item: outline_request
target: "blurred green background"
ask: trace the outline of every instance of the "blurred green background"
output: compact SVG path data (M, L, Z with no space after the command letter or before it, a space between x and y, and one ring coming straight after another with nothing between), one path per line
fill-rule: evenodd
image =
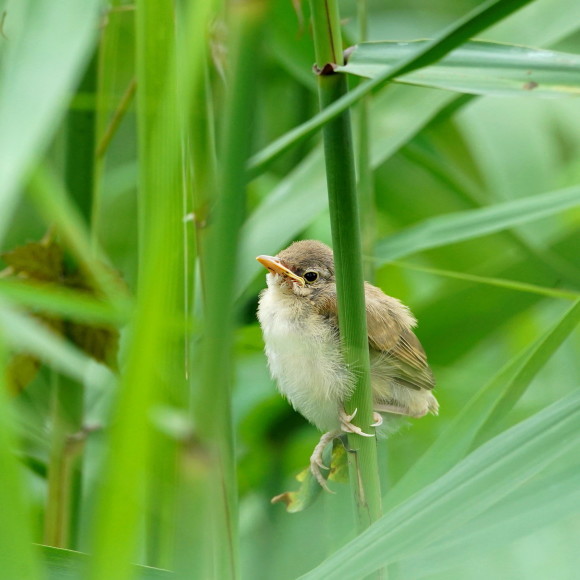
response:
M2 389L0 455L8 467L0 482L3 510L0 557L7 578L102 577L106 564L95 564L87 573L65 553L29 551L30 542L100 554L122 578L156 573L123 567L129 562L181 571L183 578L223 577L203 558L208 549L219 559L220 548L211 532L215 496L206 488L212 461L199 428L195 389L211 391L212 385L199 385L200 324L203 320L204 265L196 259L208 225L198 216L218 202L203 203L192 185L198 149L210 143L191 119L197 116L216 130L218 152L223 144L233 62L231 22L216 4L208 15L207 51L192 43L187 12L203 11L187 1L147 8L148 2L90 3L8 0L0 1L0 247L3 252L41 240L48 230L65 251L64 267L41 303L43 285L5 269L0 280L0 349L5 369L12 374L17 353L30 353L45 363L22 390ZM463 96L448 91L394 83L372 96L370 116L370 144L373 173L373 210L364 216L378 245L377 256L363 257L376 285L409 305L420 322L417 331L436 376L441 415L411 421L378 447L383 492L393 488L435 441L472 437L447 467L445 444L433 451L427 472L441 453L442 473L423 473L412 492L423 493L435 512L406 512L393 522L394 548L386 560L390 579L572 579L580 566L579 433L580 337L572 299L580 298L580 203L483 235L477 227L459 242L412 248L393 263L380 259L380 241L439 215L461 223L463 213L520 200L523 214L534 196L575 188L580 201L580 104L575 97L536 99L532 91L518 97ZM242 578L287 579L301 576L341 549L355 535L347 484L330 483L337 495L324 494L302 513L290 514L269 499L299 485L294 476L305 468L319 434L281 398L269 376L255 311L265 275L253 258L261 253L274 255L292 240L314 238L331 243L320 139L318 135L294 145L248 183L236 270L229 272L235 293L231 408L237 477L239 562ZM253 114L248 130L252 155L318 112L307 4L272 1L251 69ZM569 0L537 0L477 36L487 40L580 54L580 5ZM481 1L368 2L369 41L429 39ZM94 361L95 352L61 329L60 338L47 334L30 312L120 330L119 365ZM160 254L158 276L167 282L173 302L155 324L144 297L154 294L157 277L143 274L150 241L167 231L154 223L171 202L179 256L169 244ZM442 496L453 491L440 476L463 461L485 461L466 454L482 445L497 445L497 476L485 463L457 486L488 474L503 490L473 480L472 501L458 500L448 522ZM575 412L568 432L553 417L530 442L529 455L514 460L514 481L510 483L510 456L501 464L503 446L515 440L514 425L532 426L553 403ZM179 96L190 61L173 70L175 54L203 58L191 76L195 85L191 117L171 113L171 85ZM153 63L136 43L146 29L136 11L177 30ZM145 214L141 206L148 162L166 166L180 162L175 183L163 190L165 170L159 169ZM148 110L138 98L142 74L149 81L165 71L157 91L165 103ZM130 382L138 402L140 385L126 378L142 368L151 382L139 408L121 402ZM359 37L355 2L340 2L347 45ZM99 268L105 262L119 274L114 300L99 285ZM58 288L78 271L91 280L88 291L69 285L74 295L60 296ZM497 395L475 407L471 401L509 363L515 366L488 391ZM148 350L141 346L138 329L151 323L164 330ZM106 494L133 505L131 516L115 515ZM82 314L85 296L108 305L99 315ZM414 524L424 530L423 515L434 529L413 546ZM547 346L539 344L562 319L568 326ZM122 485L134 476L140 482L133 498ZM381 558L380 538L369 539L373 557ZM479 431L466 436L470 424L485 411ZM50 495L49 470L62 471ZM532 356L527 368L516 366L523 352ZM81 439L82 453L70 446L73 433ZM110 459L111 436L121 459ZM125 552L115 553L116 542L126 542ZM94 156L110 132L102 157ZM395 505L408 499L401 489ZM218 153L217 172L226 172ZM159 365L149 354L159 348ZM138 468L123 461L135 456ZM507 288L502 280L524 284Z

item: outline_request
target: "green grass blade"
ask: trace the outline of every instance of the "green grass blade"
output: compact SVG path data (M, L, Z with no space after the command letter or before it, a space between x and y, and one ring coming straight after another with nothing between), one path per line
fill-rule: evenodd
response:
M0 295L6 298L15 304L37 311L45 312L69 319L91 323L103 323L117 325L122 324L128 320L128 312L121 313L107 303L92 297L83 292L74 291L64 287L51 284L32 284L15 279L0 279Z
M515 491L537 474L580 443L580 432L577 427L580 419L580 392L575 392L490 441L467 457L446 474L383 517L368 529L302 578L312 580L320 578L339 577L343 580L359 578L389 563L416 555L435 540L454 537L458 529L472 521Z
M86 573L90 557L83 553L75 551L44 546L39 546L40 550L47 572L47 580L54 580L77 579L84 578ZM175 578L175 575L170 571L144 566L133 566L131 569L131 580L170 580Z
M251 145L250 137L256 111L256 103L253 88L256 82L262 35L268 7L267 1L260 1L249 4L241 3L232 6L230 17L230 83L223 112L221 151L218 169L219 196L215 205L213 223L208 231L203 263L205 310L199 374L195 381L197 391L194 396L194 414L199 437L211 462L210 484L214 492L209 496L213 507L210 517L210 533L214 562L213 576L226 579L238 578L240 574L238 524L238 495L235 446L231 404L233 370L235 366L233 351L236 312L235 297L236 276L232 274L239 271L238 257L239 233L244 218L246 203L246 165Z
M8 398L8 390L5 380L0 380L0 462L2 466L2 477L0 483L0 505L2 505L2 524L0 528L0 564L2 571L2 576L8 579L37 580L41 578L39 564L36 551L33 547L32 520L25 492L24 473L14 451L17 446L15 434L15 421L14 410ZM0 331L0 363L3 367L6 363L5 337L10 328L3 325Z
M471 41L454 50L435 64L396 79L400 82L472 94L502 96L532 95L538 97L572 96L580 93L580 79L577 73L580 62L580 55L519 46L479 41ZM407 42L380 42L362 43L353 47L346 65L337 68L338 71L368 78L375 78L403 59L414 53L418 47L426 45L428 41Z
M258 153L250 160L249 167L253 175L264 170L267 165L277 158L289 148L312 135L325 124L368 94L384 86L394 78L434 63L456 47L468 40L473 36L529 3L532 0L488 0L460 19L411 55L401 60L391 69L372 80L360 85L311 119L287 133Z
M405 262L395 261L391 263L402 268L426 273L441 277L462 280L470 282L498 287L521 292L527 292L553 298L560 298L572 300L576 300L580 299L580 293L563 289L551 288L544 287L532 284L498 278L475 275L467 273L431 268Z
M84 382L88 380L95 380L99 384L111 374L104 367L100 367L102 372L96 377L93 372L88 370L94 363L87 355L31 317L10 308L5 304L0 304L0 325L3 329L6 341L14 350L29 353L77 381Z
M380 264L421 251L476 238L556 214L580 205L580 190L578 186L521 199L497 204L493 206L433 217L382 240L377 245L376 255Z
M450 422L447 428L432 445L413 465L389 492L385 498L385 504L393 507L444 473L459 461L469 450L485 425L492 423L508 410L508 402L512 401L525 390L533 378L580 322L580 301L571 307L552 329L543 336L527 351L507 364L477 393L465 404L460 414Z
M163 403L167 399L168 382L179 393L183 393L185 381L178 362L182 351L178 347L181 337L177 328L171 328L171 321L180 320L182 283L181 232L183 225L182 198L179 180L180 139L176 93L175 16L173 4L142 0L136 3L136 22L137 113L139 168L138 213L139 237L138 251L139 263L138 293L126 358L110 434L110 444L98 497L95 521L93 528L93 557L88 577L95 579L107 578L120 580L128 577L135 557L136 538L151 512L146 509L145 493L151 481L148 470L154 466L155 454L151 417L155 406ZM143 554L145 561L152 557L150 551ZM167 479L173 478L173 472L166 472Z
M183 159L182 123L203 70L204 45L209 20L215 7L215 2L189 3L184 11L184 25L188 31L187 37L175 36L175 14L173 4L142 0L137 5L137 111L139 130L139 272L137 304L132 324L127 356L110 437L111 444L97 504L93 543L94 554L90 571L90 578L126 578L135 555L135 543L142 521L149 462L157 448L153 446L151 417L153 408L174 396L180 401L187 399L182 326L174 322L184 320L183 235L184 224L181 163ZM188 57L187 75L180 75L179 65ZM199 554L199 547L190 543L191 552ZM174 482L173 471L166 476Z
M238 279L238 292L242 292L263 268L252 258L264 252L275 253L291 241L328 206L324 181L322 151L318 147L290 174L284 178L247 219L242 229L241 254L242 265ZM413 138L453 99L452 95L440 91L420 89L407 86L396 86L374 98L370 117L381 121L371 123L371 167L376 168Z
M71 201L62 182L55 173L45 166L40 165L32 175L30 181L30 196L37 205L39 211L46 219L48 223L52 223L62 237L68 249L74 254L81 268L95 287L113 304L122 311L130 309L131 303L127 291L103 264L104 260L101 254L93 247L87 225L76 207Z
M48 0L23 0L11 4L11 11L6 17L10 23L10 42L5 42L6 48L0 73L0 177L2 192L0 198L0 240L2 240L10 223L18 192L28 171L38 160L64 112L64 107L89 54L97 33L100 0L90 0L80 3L75 0L66 0L55 2ZM39 86L43 92L39 99Z
M480 555L497 548L504 547L545 527L578 514L580 503L580 473L576 465L563 471L557 470L526 484L488 511L460 529L452 536L425 549L421 554L400 563L399 573L404 577L413 577L424 576L426 571L430 574L443 572L453 565L464 561L471 556Z

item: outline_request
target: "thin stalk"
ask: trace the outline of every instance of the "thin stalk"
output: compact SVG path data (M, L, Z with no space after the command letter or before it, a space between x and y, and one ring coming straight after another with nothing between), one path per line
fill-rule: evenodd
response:
M111 0L109 10L105 13L101 30L98 51L97 91L96 100L96 152L92 218L92 241L94 245L98 244L102 220L102 181L108 148L125 114L133 100L137 82L132 78L115 111L112 104L116 102L117 96L116 85L122 51L120 49L122 36L126 33L122 21L128 17L120 10L127 8L122 5L123 0Z
M52 370L51 449L48 471L48 496L45 516L44 535L44 544L55 547L66 548L75 548L77 543L78 519L81 489L80 454L83 446L74 444L76 434L82 432L83 386Z
M95 140L96 128L95 95L97 79L97 58L95 53L90 61L77 89L77 97L81 97L87 100L90 106L78 109L71 109L68 114L66 133L67 137L65 171L65 181L67 189L77 205L86 223L90 224L92 205L92 197L95 168Z
M369 116L372 95L367 95L360 100L357 106L358 119L357 134L357 149L356 153L358 176L358 192L361 209L361 227L363 256L369 256L373 254L376 235L374 197L374 185L370 151ZM367 41L367 0L358 0L357 11L359 30L359 42ZM363 263L364 278L373 283L375 269L372 260L365 259Z
M136 80L132 79L129 83L118 105L99 142L96 152L96 156L100 158L104 156L121 123L133 101L136 90Z
M204 73L194 102L199 105L192 107L191 115L191 139L187 140L191 148L192 177L193 189L192 193L193 209L193 225L195 229L195 240L200 261L200 269L204 271L205 242L210 208L217 195L217 168L216 145L214 122L213 99L209 74L208 54L204 54ZM202 289L204 296L206 289Z
M358 410L353 422L367 432L372 422L372 402L370 381L368 340L361 254L361 241L355 177L354 158L349 113L346 111L324 126L323 133L332 234L335 258L340 328L346 363L357 375L357 384L352 398L344 404L349 415ZM349 453L349 471L359 530L363 530L381 516L381 499L375 439L349 434L349 446L357 453ZM317 68L323 73L332 71L330 64L343 63L338 7L334 0L310 0L313 21ZM324 109L347 93L346 79L342 75L328 74L318 74L320 105Z
M53 372L51 421L52 427L51 451L48 469L48 484L44 539L47 545L65 548L77 548L81 491L81 470L80 453L71 454L68 439L82 429L84 417L84 385ZM65 182L68 193L78 208L84 222L88 226L91 222L92 198L95 170L95 150L96 115L94 105L79 109L71 109L68 114L66 132ZM77 97L83 97L90 103L94 103L97 78L97 59L95 53L91 59L77 89Z
M204 339L202 348L201 375L194 410L200 437L210 461L214 493L214 510L211 523L214 563L213 577L226 579L240 577L237 530L237 484L231 410L231 395L234 361L233 356L234 306L239 234L245 213L246 183L246 164L250 150L250 129L256 104L256 86L258 81L257 58L260 54L261 27L266 15L267 1L231 3L229 18L230 55L228 89L222 123L221 143L219 160L220 194L211 217L205 245L204 275L205 300Z

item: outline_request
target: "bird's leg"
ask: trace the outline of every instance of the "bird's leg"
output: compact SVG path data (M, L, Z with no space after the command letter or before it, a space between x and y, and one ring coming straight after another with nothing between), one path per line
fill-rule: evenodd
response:
M322 455L326 445L341 435L341 429L335 429L322 435L317 445L316 445L310 458L310 471L322 488L330 493L334 493L328 487L325 479L322 475L320 469L327 470L331 468L323 464Z
M347 414L344 409L340 409L339 413L339 417L341 424L341 431L348 433L354 433L363 436L368 437L372 437L375 435L362 432L361 428L351 423L352 419L356 416L358 409L355 409L351 415Z
M419 418L425 416L428 412L428 408L417 412L412 412L408 409L394 405L382 404L375 404L374 407L375 411L395 414L407 416L415 418Z

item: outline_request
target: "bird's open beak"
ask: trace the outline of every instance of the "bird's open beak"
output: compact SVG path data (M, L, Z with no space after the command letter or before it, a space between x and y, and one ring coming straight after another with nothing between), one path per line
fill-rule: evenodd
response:
M281 264L279 260L275 257L270 256L266 255L261 255L256 258L266 269L273 273L280 274L298 283L302 286L305 286L305 282L303 278L297 275L287 268Z

